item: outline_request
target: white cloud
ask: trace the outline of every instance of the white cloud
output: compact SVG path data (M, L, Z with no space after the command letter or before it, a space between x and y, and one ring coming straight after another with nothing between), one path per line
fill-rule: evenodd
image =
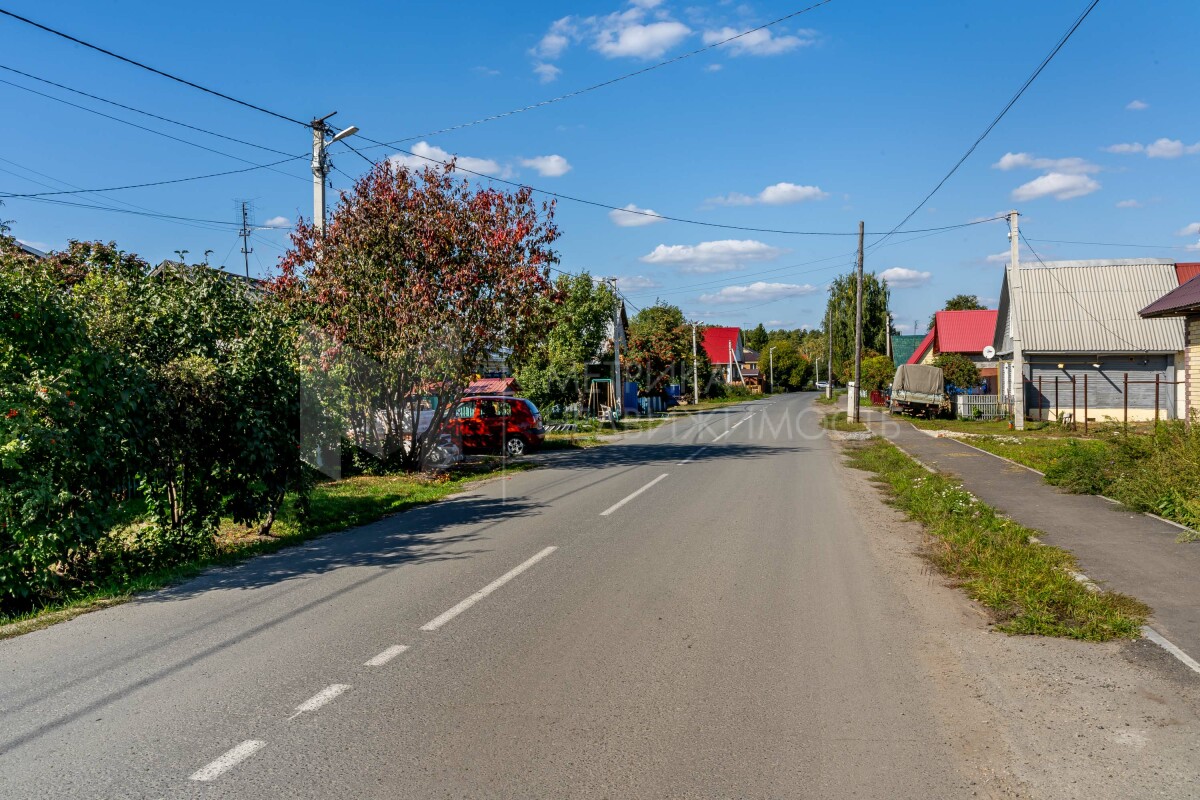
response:
M1134 198L1120 201L1115 204L1116 208L1142 208L1142 203Z
M724 49L728 49L733 56L747 55L758 56L769 56L782 54L801 47L812 45L815 41L816 32L811 30L799 30L796 35L776 35L769 29L759 29L720 46ZM712 45L738 35L741 31L731 26L715 30L706 30L703 35L704 44Z
M648 289L658 288L662 285L657 281L648 277L640 275L621 277L616 280L619 288L627 290Z
M1099 172L1101 168L1081 158L1073 157L1057 159L1037 158L1027 153L1014 153L1010 152L1001 157L999 161L992 165L993 168L1007 171L1020 168L1038 169L1067 174L1085 174Z
M524 166L535 170L540 175L544 177L561 177L573 168L565 158L556 154L540 156L527 159L521 159L520 163Z
M893 267L883 271L880 276L892 288L914 288L924 285L929 282L932 276L930 272L898 267Z
M1124 107L1128 110L1143 110L1149 108L1149 104L1136 98Z
M1024 184L1013 190L1011 197L1017 201L1025 201L1048 197L1053 197L1059 201L1080 197L1099 190L1101 186L1099 182L1083 174L1069 174L1057 172L1050 172Z
M1185 236L1200 235L1200 222L1194 222L1186 226L1177 232L1177 236Z
M268 219L263 223L263 227L272 228L286 228L291 226L291 222L286 216L278 216Z
M1006 264L1010 261L1011 252L1007 249L1001 252L989 255L984 259L987 264ZM1032 256L1023 245L1020 248L1018 258L1023 261L1028 258L1032 258Z
M818 287L808 284L803 285L757 281L748 285L724 287L715 293L701 295L699 301L706 304L729 304L751 302L761 303L812 294L818 291Z
M1116 144L1103 148L1106 152L1117 154L1124 154L1145 153L1148 158L1162 158L1171 159L1180 157L1186 154L1193 154L1200 153L1200 141L1190 145L1186 145L1180 140L1163 137L1147 145L1137 142Z
M420 170L428 166L437 166L436 162L447 163L456 156L440 148L421 141L414 145L410 151L415 155L399 154L390 157L389 162L396 166L403 166L410 169ZM511 175L511 169L498 163L494 160L458 155L456 164L464 169L485 175L504 177Z
M719 240L700 243L696 245L658 245L652 252L640 258L644 263L672 265L687 273L708 273L735 270L746 263L768 261L777 257L786 251L755 240Z
M530 52L537 57L544 59L556 59L569 47L573 38L577 36L578 30L570 15L559 19L552 23L548 31Z
M719 71L723 69L723 64L719 63L711 63L704 67L704 71L709 72L715 72Z
M692 33L691 29L678 21L661 21L644 24L632 21L630 16L636 12L640 18L640 10L632 8L629 12L605 18L605 22L598 26L593 45L594 49L609 58L629 57L643 59L652 59L661 57L670 49Z
M534 66L533 70L543 84L555 81L562 72L560 68L552 64L543 62L539 62Z
M1191 244L1185 246L1185 249L1191 251L1200 251L1200 241L1195 243Z
M487 77L493 77L498 76L502 73L497 69L489 68L485 66L477 66L473 68L476 73Z
M705 202L712 205L739 206L758 204L779 205L796 203L813 200L819 200L827 198L829 194L821 190L818 186L808 185L799 185L787 182L781 182L767 187L754 197L735 192L727 195L711 198Z
M1177 158L1185 154L1192 154L1200 152L1200 143L1186 146L1179 140L1173 140L1163 137L1146 146L1146 155L1150 158L1165 158L1170 159Z
M667 221L659 216L657 212L647 208L640 208L631 202L620 210L611 210L608 215L614 224L623 227L636 227L650 225Z

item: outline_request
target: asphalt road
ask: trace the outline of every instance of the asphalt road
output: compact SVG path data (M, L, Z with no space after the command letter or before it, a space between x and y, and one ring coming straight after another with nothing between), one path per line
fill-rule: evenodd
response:
M623 443L590 451L547 454L545 468L491 483L451 500L201 577L174 589L0 643L0 798L681 797L956 797L968 794L969 759L936 711L929 665L921 659L919 623L846 506L833 451L809 406L812 395L788 395L687 418Z

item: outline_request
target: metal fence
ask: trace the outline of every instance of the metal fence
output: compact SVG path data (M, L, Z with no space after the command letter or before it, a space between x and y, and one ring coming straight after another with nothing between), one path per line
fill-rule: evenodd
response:
M957 416L964 419L973 419L994 420L1006 416L1006 411L997 395L977 395L961 394L956 396L955 401Z
M1027 394L1027 418L1042 420L1055 419L1076 429L1082 414L1083 430L1087 433L1089 420L1089 407L1096 408L1097 388L1094 381L1089 384L1089 373L1081 376L1054 377L1053 382L1040 375L1035 381L1026 380ZM1109 378L1104 393L1105 400L1115 402L1114 388L1120 399L1123 425L1129 425L1131 391L1136 396L1134 410L1149 409L1140 403L1144 400L1148 402L1151 390L1153 394L1154 422L1175 417L1176 387L1185 386L1185 381L1168 381L1157 375L1153 380L1131 380L1128 373L1123 373L1120 385ZM1139 391L1139 386L1154 387Z

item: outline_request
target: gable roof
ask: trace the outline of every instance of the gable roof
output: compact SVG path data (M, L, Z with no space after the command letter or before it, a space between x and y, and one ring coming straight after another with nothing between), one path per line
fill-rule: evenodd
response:
M1137 312L1178 286L1174 263L1151 259L1125 259L1043 262L1021 265L1021 331L1023 350L1028 353L1084 353L1088 354L1137 352L1166 353L1177 352L1184 347L1183 319L1143 319ZM995 345L1000 353L1012 352L1008 276L1006 272L1002 285Z
M998 315L998 310L962 310L958 311L940 311L935 314L936 349L939 353L950 352L974 355L980 354L984 348L992 344Z
M1176 263L1175 267L1177 279L1180 286L1186 283L1190 280L1200 275L1200 262L1192 262L1190 263Z
M469 384L464 394L468 396L475 395L516 395L519 391L519 386L515 378L508 377L506 378L484 378L473 381Z
M729 351L732 347L734 360L743 360L742 331L737 327L714 327L704 329L703 345L711 363L715 365L729 365Z
M1143 318L1156 318L1195 314L1200 314L1200 270L1197 270L1197 276L1169 292L1139 312Z
M919 364L934 343L936 338L936 327L930 329L914 350L906 362L912 364Z

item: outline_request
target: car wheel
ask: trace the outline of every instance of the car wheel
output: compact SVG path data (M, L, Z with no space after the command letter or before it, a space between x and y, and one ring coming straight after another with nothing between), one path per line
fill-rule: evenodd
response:
M521 437L512 437L505 442L504 449L505 454L510 457L519 457L525 454L527 450L526 442Z

